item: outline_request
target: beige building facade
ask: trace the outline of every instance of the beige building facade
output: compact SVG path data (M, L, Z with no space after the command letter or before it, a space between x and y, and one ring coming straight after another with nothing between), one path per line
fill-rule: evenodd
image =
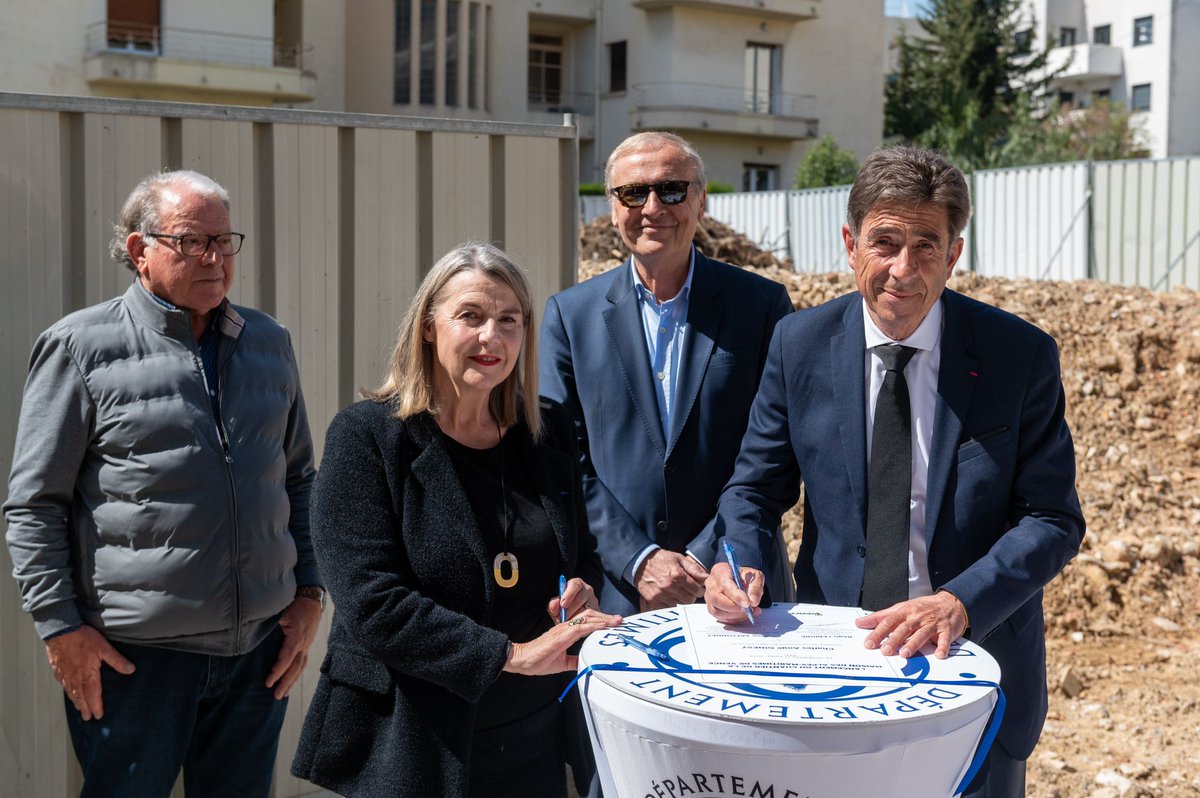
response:
M604 157L624 137L639 130L669 129L694 141L707 161L710 179L743 190L788 188L801 156L819 135L830 134L862 158L879 144L882 124L883 0L355 0L216 0L201 5L183 0L41 0L35 16L18 0L0 0L0 90L242 105L268 105L360 113L557 124L570 112L579 128L581 182L601 181Z
M7 91L253 106L266 106L309 101L315 97L316 76L312 69L313 48L301 40L305 7L318 5L304 0L248 0L243 2L197 3L186 0L40 0L35 5L17 0L0 0L0 90Z
M818 136L829 133L862 156L879 144L882 121L882 52L858 43L880 41L883 29L883 0L617 0L357 0L346 5L345 106L346 110L551 123L572 112L580 130L580 180L600 182L606 153L633 131L671 129L693 141L707 161L710 180L730 184L736 190L788 188L799 158Z

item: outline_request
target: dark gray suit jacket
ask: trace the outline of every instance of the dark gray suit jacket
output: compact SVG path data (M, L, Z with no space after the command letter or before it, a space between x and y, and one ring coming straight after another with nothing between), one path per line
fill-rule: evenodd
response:
M543 395L565 405L575 418L582 461L587 512L609 583L601 599L607 612L629 614L637 611L639 594L621 575L634 557L650 542L677 553L688 549L709 567L716 553L712 534L702 534L715 513L720 492L732 471L775 323L793 308L781 284L710 258L696 251L689 302L686 337L671 430L664 436L652 381L651 368L629 262L548 299L540 343L540 389Z
M1042 589L1078 551L1085 528L1075 488L1075 464L1055 341L1036 327L1010 314L950 291L943 293L944 325L928 478L926 524L929 572L934 590L945 588L962 600L970 616L969 638L981 644L999 663L1009 707L997 739L1013 757L1026 759L1036 744L1047 709ZM854 293L791 316L778 325L734 476L721 499L717 525L746 555L742 564L761 567L774 523L795 502L803 479L806 521L795 569L799 602L859 607L866 549L867 485L863 311L860 294Z

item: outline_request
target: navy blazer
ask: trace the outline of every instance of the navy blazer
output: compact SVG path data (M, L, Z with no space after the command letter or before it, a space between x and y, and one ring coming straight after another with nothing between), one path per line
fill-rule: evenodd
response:
M620 266L551 297L547 303L540 344L541 394L563 404L575 416L589 523L597 539L608 583L600 601L605 611L627 615L638 611L638 591L621 576L636 554L652 542L677 553L688 549L709 567L716 552L711 531L702 535L715 513L721 489L730 476L776 322L793 308L783 285L696 252L688 308L687 328L671 431L663 434L639 305L628 260Z
M506 663L508 639L489 625L495 594L491 560L468 499L432 417L424 413L403 421L394 418L392 406L364 400L341 410L331 424L312 500L312 532L320 573L335 607L328 649L292 764L292 773L339 793L357 796L435 795L466 796L476 705ZM564 409L543 404L543 438L535 443L523 424L512 428L558 542L562 570L546 576L547 602L554 593L557 573L581 577L599 591L603 580L583 505L571 422ZM580 716L564 724L577 785L587 786L588 752Z
M948 290L943 293L944 324L928 479L926 535L932 587L949 589L965 604L969 617L968 637L982 645L999 663L1009 707L998 738L1012 757L1027 759L1037 741L1047 708L1042 589L1078 551L1085 528L1075 488L1075 459L1066 420L1057 349L1052 337L1013 315ZM794 505L803 479L805 494L803 538L794 571L799 602L859 607L866 549L867 487L863 305L860 294L854 293L788 317L778 326L734 475L722 497L716 527L747 552L744 564L762 568L764 546L781 514Z

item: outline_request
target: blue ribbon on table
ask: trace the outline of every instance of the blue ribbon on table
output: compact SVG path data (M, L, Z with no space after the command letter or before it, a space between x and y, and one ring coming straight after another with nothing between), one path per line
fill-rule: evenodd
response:
M1006 709L1006 698L999 684L993 681L964 679L956 680L909 679L900 677L836 675L824 673L801 672L787 675L800 679L825 679L841 681L860 681L878 683L895 683L913 686L918 684L953 687L958 686L973 686L994 688L997 692L997 701L987 728L978 745L967 771L953 793L956 796L962 794L974 778L982 766L998 733ZM630 673L660 673L668 672L661 668L637 668L624 663L604 664L600 663L587 666L577 673L557 699L562 702L580 680L594 671L618 671ZM767 676L777 678L784 674L775 671L769 672L750 670L719 670L687 669L686 674L693 675Z

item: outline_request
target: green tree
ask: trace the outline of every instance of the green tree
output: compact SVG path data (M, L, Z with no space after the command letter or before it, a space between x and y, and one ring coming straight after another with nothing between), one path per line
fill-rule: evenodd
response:
M1030 44L1034 21L1021 11L1021 0L932 0L927 16L917 20L922 32L913 38L903 34L898 43L898 71L888 79L885 91L885 136L940 150L964 167L974 168L994 165L996 148L1005 140L1008 124L1019 114L1036 115L1039 95L1053 76L1047 69L1048 48L1035 53Z
M1113 160L1148 157L1149 152L1145 145L1145 132L1128 108L1100 99L1084 110L1069 106L1056 106L1039 118L1025 111L1017 114L1009 125L1006 137L997 155L998 166L1015 166L1083 160Z
M839 147L835 139L827 133L806 152L797 168L794 179L794 188L802 189L849 184L853 182L859 169L859 164L853 152Z

